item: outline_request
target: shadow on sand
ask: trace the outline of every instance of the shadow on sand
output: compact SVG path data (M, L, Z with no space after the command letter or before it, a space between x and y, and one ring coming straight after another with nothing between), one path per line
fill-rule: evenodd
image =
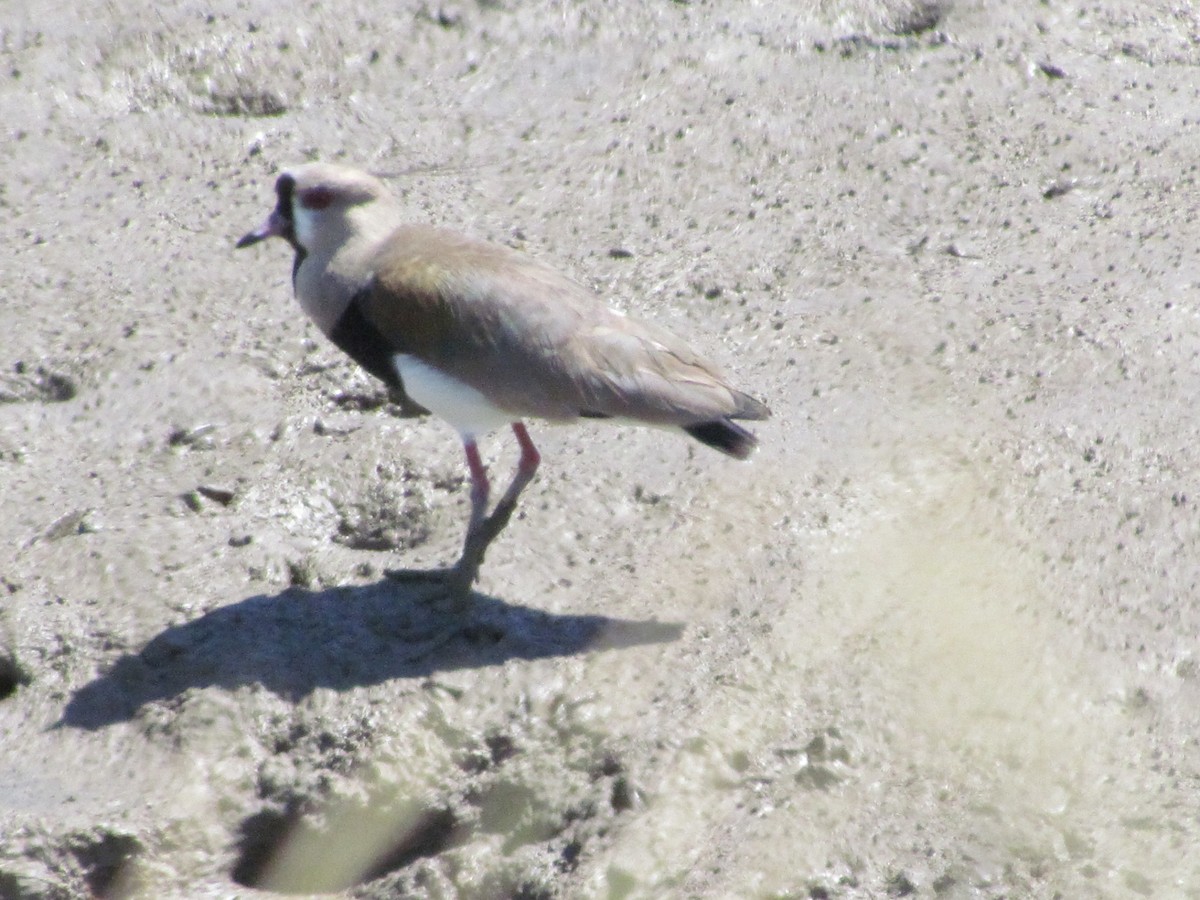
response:
M274 595L257 595L207 613L193 621L170 627L155 637L139 652L120 657L109 671L76 691L56 726L95 729L133 718L144 705L173 698L190 689L216 686L231 689L255 683L294 701L321 687L342 690L459 669L499 665L516 658L529 660L678 640L682 624L614 619L596 615L553 615L476 593L471 611L455 620L411 588L386 580L373 584L309 591L293 588Z

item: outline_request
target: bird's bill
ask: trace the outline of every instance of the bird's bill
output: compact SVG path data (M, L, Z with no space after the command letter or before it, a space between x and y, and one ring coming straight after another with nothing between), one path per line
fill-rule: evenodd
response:
M246 234L237 241L235 248L239 249L250 246L271 237L284 237L287 232L287 223L277 210L273 210L264 223L258 228Z

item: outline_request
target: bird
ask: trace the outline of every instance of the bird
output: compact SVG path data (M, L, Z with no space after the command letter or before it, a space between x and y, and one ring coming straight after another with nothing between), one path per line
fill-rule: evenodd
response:
M519 498L539 468L540 456L524 422L531 418L560 424L596 418L673 429L733 458L747 459L758 440L736 420L765 420L771 413L765 403L731 386L717 368L669 331L611 309L597 294L548 265L514 249L432 225L410 223L398 198L380 178L346 165L312 162L281 170L274 183L275 205L261 226L238 239L236 248L246 248L274 237L287 242L294 252L292 283L300 306L329 340L391 389L451 425L461 437L470 479L470 512L460 558L451 567L418 574L441 579L445 593L461 606L469 596L489 546L508 524ZM482 435L509 426L521 451L513 479L489 515L490 482L477 445Z

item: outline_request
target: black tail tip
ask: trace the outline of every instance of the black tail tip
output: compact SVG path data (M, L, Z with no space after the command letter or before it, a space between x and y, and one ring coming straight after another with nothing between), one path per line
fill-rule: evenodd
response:
M757 439L751 432L727 419L720 419L687 426L683 430L702 443L735 458L745 460L757 446Z

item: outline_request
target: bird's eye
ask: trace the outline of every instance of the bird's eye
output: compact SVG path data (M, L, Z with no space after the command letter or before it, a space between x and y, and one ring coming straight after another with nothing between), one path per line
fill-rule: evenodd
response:
M301 205L307 209L318 210L326 208L333 202L334 192L326 187L316 187L298 191L298 198Z

